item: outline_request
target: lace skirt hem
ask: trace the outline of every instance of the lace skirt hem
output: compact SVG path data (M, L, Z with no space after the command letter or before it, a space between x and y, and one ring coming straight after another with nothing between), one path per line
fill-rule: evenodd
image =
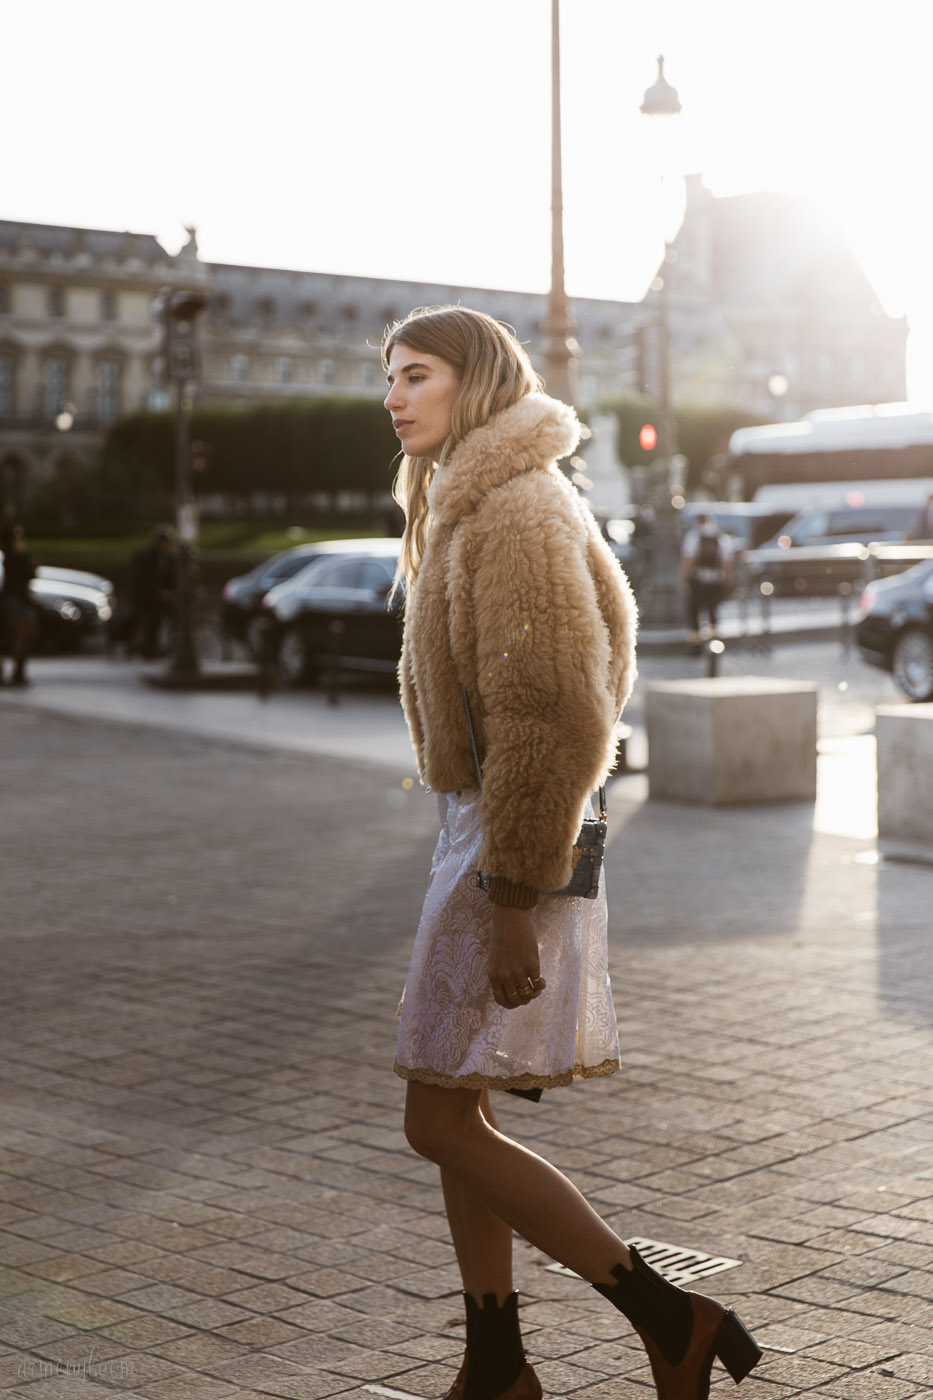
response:
M426 1067L408 1067L395 1062L394 1069L401 1079L438 1087L476 1090L485 1088L506 1091L513 1089L549 1089L570 1085L576 1077L583 1079L609 1076L621 1068L619 1058L609 1058L594 1066L576 1065L571 1069L554 1076L527 1074L511 1077L490 1077L477 1072L461 1076L450 1076Z

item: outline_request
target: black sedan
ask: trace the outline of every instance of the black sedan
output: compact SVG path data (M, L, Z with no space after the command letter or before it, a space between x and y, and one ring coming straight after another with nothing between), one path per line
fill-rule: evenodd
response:
M920 702L933 701L933 560L927 560L903 573L871 583L865 589L860 600L856 636L861 655L869 663L891 672L898 687L909 700Z
M86 640L104 635L113 617L115 604L114 587L111 581L93 573L54 566L39 565L29 586L31 599L36 611L36 645L38 650L51 652L77 650ZM3 576L3 555L0 551L0 581Z
M274 588L263 599L262 611L266 621L265 657L272 657L285 684L293 685L314 680L322 671L348 671L373 674L395 675L401 644L401 595L390 598L401 542L396 538L332 542L323 555L293 579Z
M271 588L294 577L320 556L321 547L317 542L294 547L276 554L256 566L249 573L229 579L223 588L222 626L228 636L245 644L254 657L260 658L263 642L264 620L261 614L262 599Z

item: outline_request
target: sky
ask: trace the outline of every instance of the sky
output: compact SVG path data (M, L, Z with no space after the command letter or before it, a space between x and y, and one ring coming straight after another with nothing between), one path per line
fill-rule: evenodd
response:
M0 161L0 217L155 233L173 252L194 223L201 257L213 261L543 291L550 270L550 0L262 0L164 0L156 6L136 0L2 0L5 59L0 116L7 137ZM908 386L910 396L933 404L933 259L930 255L932 104L929 97L932 0L561 0L561 29L566 281L571 295L638 300L658 266L661 238L673 228L682 174L700 172L716 196L780 189L805 194L839 221L886 311L910 318ZM673 123L650 121L638 109L661 55L684 110Z

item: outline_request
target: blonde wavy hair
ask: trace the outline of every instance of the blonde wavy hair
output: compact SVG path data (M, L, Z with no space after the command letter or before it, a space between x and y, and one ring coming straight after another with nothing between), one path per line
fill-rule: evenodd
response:
M401 344L414 351L438 357L454 368L461 381L451 410L451 430L436 464L431 458L403 456L391 493L407 517L396 580L397 584L403 577L410 585L417 576L429 532L428 490L435 470L466 435L530 393L541 390L542 382L511 329L486 314L456 305L417 309L387 329L382 346L383 367L387 370L392 349Z

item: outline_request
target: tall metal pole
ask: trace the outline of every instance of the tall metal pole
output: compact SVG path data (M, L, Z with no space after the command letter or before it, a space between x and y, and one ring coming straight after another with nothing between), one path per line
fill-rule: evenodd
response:
M674 459L678 451L677 428L672 402L671 383L671 366L669 266L672 261L670 243L665 239L658 308L659 362L659 418L661 458L665 475L665 489L670 497L674 484L672 478Z
M172 650L169 671L180 679L196 676L200 667L194 638L192 589L194 564L190 534L191 497L190 492L190 420L191 404L189 383L179 378L176 384L176 421L175 488L178 537L176 551L175 610Z
M169 371L176 388L175 419L175 490L178 533L175 586L175 611L172 647L168 672L177 684L192 683L198 675L199 663L194 634L193 599L194 567L193 546L196 528L191 487L191 460L190 421L194 388L198 370L196 343L196 322L206 302L200 292L179 291L169 296L166 303L167 356Z
M570 404L577 402L576 361L580 352L574 336L575 326L571 308L565 291L564 272L560 78L560 31L559 0L551 0L551 274L545 327L545 338L543 352L546 387L549 394Z
M657 310L659 415L658 447L663 481L657 488L655 542L649 593L642 607L642 619L649 624L671 625L683 619L680 577L680 538L678 530L678 512L674 500L675 489L674 470L678 449L676 419L673 408L671 386L670 269L673 259L670 241L665 237ZM669 121L682 110L676 90L666 81L663 56L659 56L656 82L645 92L640 111L647 117Z

